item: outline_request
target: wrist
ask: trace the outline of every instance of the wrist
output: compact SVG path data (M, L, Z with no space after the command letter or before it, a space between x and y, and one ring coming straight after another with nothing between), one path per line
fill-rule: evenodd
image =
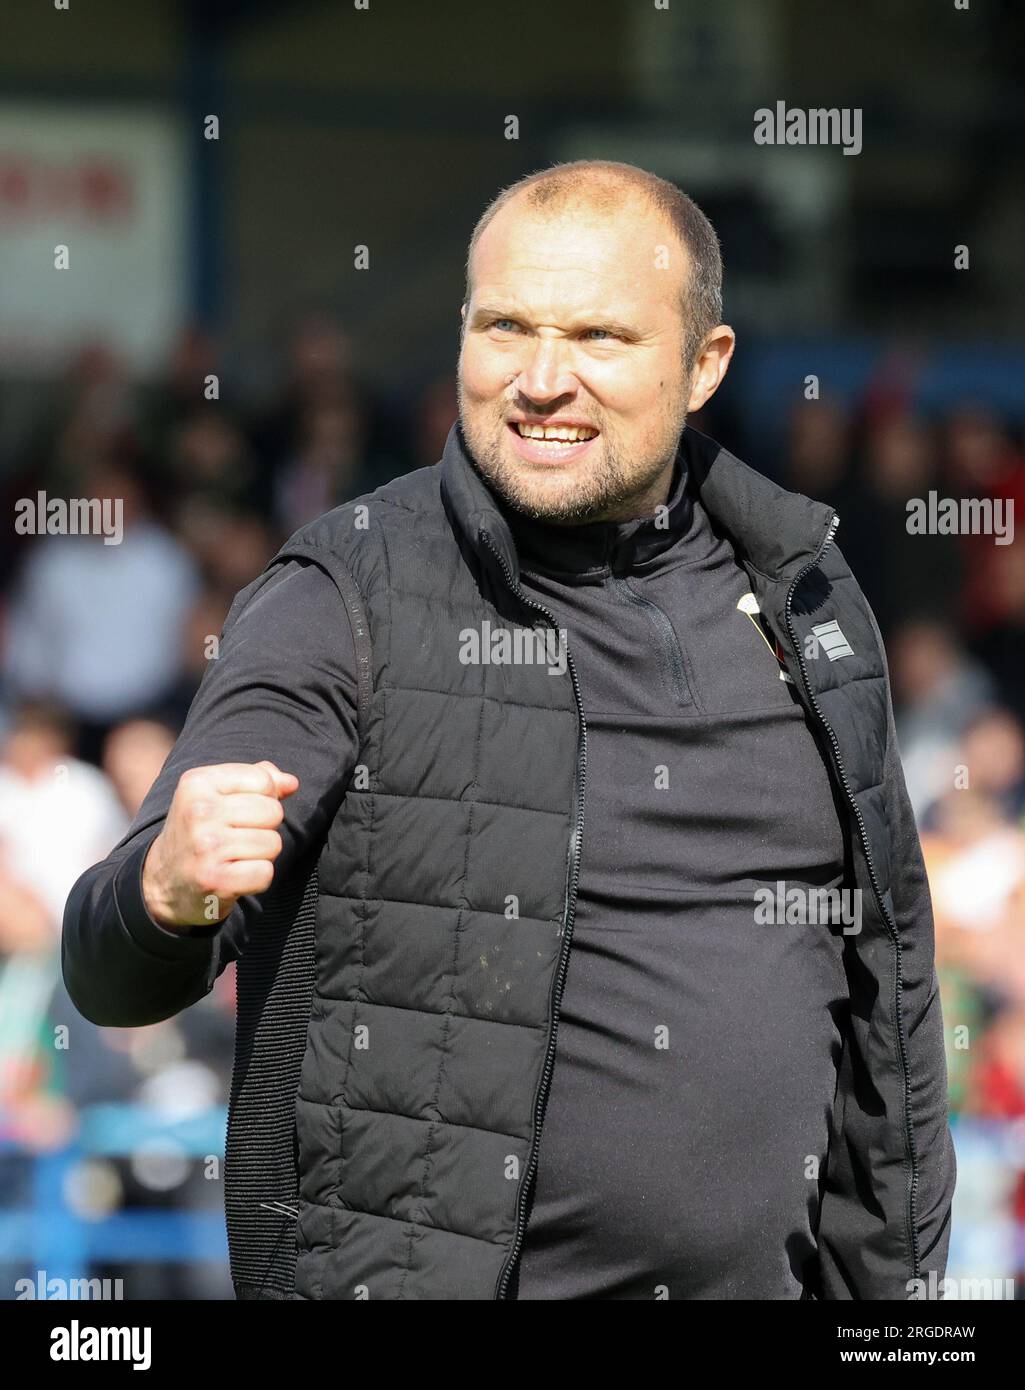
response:
M177 921L171 909L169 899L162 886L162 835L157 835L151 844L144 859L141 876L141 887L144 906L152 919L158 926L170 931L183 931L182 924Z
M208 957L213 939L220 932L220 925L211 930L185 927L180 925L164 926L155 920L145 902L142 885L143 865L157 832L153 832L138 849L128 855L113 877L113 895L118 918L125 932L143 952L174 962Z

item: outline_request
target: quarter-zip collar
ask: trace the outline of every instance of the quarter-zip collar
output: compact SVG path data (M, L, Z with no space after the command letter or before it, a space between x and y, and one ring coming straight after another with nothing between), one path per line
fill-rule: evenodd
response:
M522 569L554 575L569 583L596 583L612 574L647 572L669 562L678 543L685 539L693 519L693 500L687 488L687 471L684 451L678 448L674 461L670 491L663 511L651 517L638 517L622 522L599 521L568 525L557 525L537 520L500 503L517 548Z
M457 421L449 432L440 466L442 495L452 523L487 564L494 558L481 536L482 530L518 584L522 567L518 539L526 539L532 566L536 563L541 530L580 533L569 538L574 565L581 560L584 574L593 561L599 574L607 572L611 560L649 561L686 534L691 522L689 494L693 488L714 525L730 539L742 560L770 581L791 581L821 551L835 513L831 507L781 487L742 462L718 443L687 425L681 434L669 507L669 527L657 530L653 519L639 518L627 523L598 523L559 529L518 517L510 526L509 511L476 470Z

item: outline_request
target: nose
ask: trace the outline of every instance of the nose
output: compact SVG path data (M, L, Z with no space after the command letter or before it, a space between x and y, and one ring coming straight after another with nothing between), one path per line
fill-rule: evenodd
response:
M538 338L527 349L529 355L515 381L516 387L520 394L537 403L544 403L565 395L574 393L577 385L575 377L570 369L569 346L555 339Z

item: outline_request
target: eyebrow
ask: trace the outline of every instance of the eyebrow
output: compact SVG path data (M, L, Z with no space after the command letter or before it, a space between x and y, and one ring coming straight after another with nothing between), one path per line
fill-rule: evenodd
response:
M571 322L571 330L590 329L598 329L610 332L625 338L637 338L641 336L639 330L635 327L604 316L585 317ZM523 323L525 315L501 305L491 304L483 304L476 307L471 317L471 323L477 324L486 319L508 318Z

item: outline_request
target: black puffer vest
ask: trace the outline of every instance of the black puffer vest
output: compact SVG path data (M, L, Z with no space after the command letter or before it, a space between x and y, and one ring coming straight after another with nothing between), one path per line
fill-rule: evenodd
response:
M310 1299L490 1299L503 1297L519 1250L554 1058L559 1002L569 956L586 808L586 733L572 654L562 675L543 664L468 664L459 658L466 630L555 626L553 617L519 589L516 548L500 509L470 464L458 427L452 429L441 464L408 475L303 527L270 564L300 555L321 565L337 583L353 628L359 672L360 755L354 776L327 835L303 871L272 890L265 923L238 963L239 1015L226 1170L232 1270L238 1296ZM835 545L831 508L782 490L688 427L680 443L712 520L729 536L821 735L824 755L849 804L865 921L851 953L852 1026L841 1069L820 1233L823 1297L907 1297L906 1283L921 1271L913 1064L902 1006L902 941L893 910L888 797L894 794L884 659L874 619ZM854 653L842 662L807 657L811 628L835 619ZM930 1079L920 1103L935 1108L939 1013L931 1007L917 1044ZM933 990L931 950L918 945L921 1001ZM950 1161L947 1154L929 1208L939 1207Z

